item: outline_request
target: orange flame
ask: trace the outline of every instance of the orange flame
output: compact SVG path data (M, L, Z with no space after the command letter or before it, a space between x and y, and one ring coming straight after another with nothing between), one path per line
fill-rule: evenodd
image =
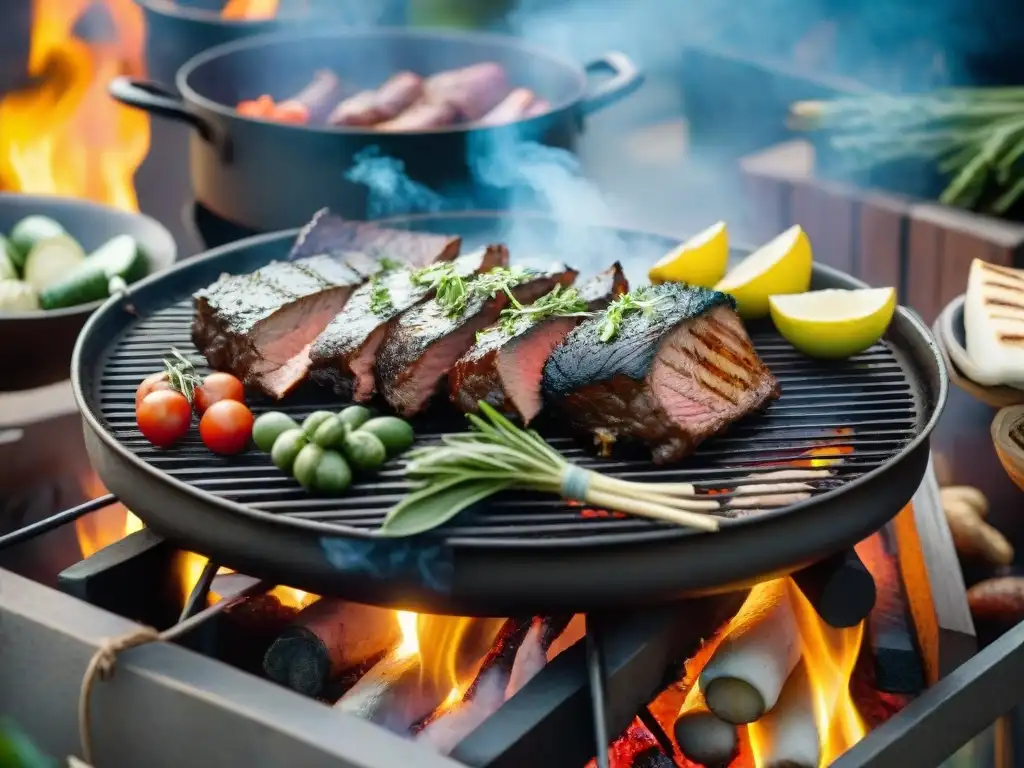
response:
M143 528L142 521L121 504L113 504L75 521L75 529L82 557L87 558L99 550ZM108 491L95 473L91 471L81 478L79 484L84 495L90 500L106 495Z
M803 663L813 701L814 719L820 746L820 766L827 766L865 736L866 728L850 692L850 682L858 656L863 636L863 623L848 629L835 629L823 622L802 592L791 580L787 580L789 597L799 624L803 649ZM747 726L751 749L757 768L763 767L766 738L760 723L755 722Z
M221 12L221 18L235 20L258 20L274 18L278 12L279 0L229 0Z
M207 558L191 552L185 552L180 563L178 576L181 600L185 603L199 579L208 562ZM284 606L300 609L318 600L320 596L279 584L267 593L275 597ZM218 601L221 597L214 590L210 590L207 597L207 603L211 604ZM234 573L230 568L222 567L217 570L218 575Z
M0 102L0 187L8 190L85 198L126 210L139 210L132 178L149 150L149 125L147 113L117 104L106 92L107 83L117 75L143 76L143 13L133 0L98 0L100 10L107 12L113 28L113 39L86 42L74 35L75 24L95 4L90 0L33 0L33 20L27 69L32 85L4 97Z

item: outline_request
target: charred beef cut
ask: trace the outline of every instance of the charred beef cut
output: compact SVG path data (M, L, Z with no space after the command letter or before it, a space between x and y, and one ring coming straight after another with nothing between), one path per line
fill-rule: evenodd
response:
M778 382L755 352L730 297L711 290L666 284L645 289L637 295L645 302L652 302L648 311L625 312L615 336L606 342L600 339L605 312L579 325L550 357L544 369L544 393L576 430L593 435L598 443L606 445L620 438L647 443L657 464L674 461L692 453L699 443L781 395Z
M525 322L511 334L504 332L499 325L487 329L468 352L459 359L449 376L450 397L453 403L463 412L477 412L479 401L484 400L495 407L518 417L527 425L542 408L541 383L543 368L551 353L580 321L580 317L550 316L536 323ZM628 291L628 283L617 261L613 266L580 286L579 292L587 311L597 311L604 308L613 298Z
M462 238L379 227L367 222L350 222L330 213L327 209L322 209L315 214L311 220L300 232L289 256L291 260L317 255L328 255L347 259L352 252L359 252L375 260L386 258L400 262L402 266L421 267L437 261L448 261L458 256Z
M476 332L494 323L507 302L507 296L501 291L488 295L473 289L473 283L484 280L484 275L469 282L469 294L464 310L453 317L438 299L431 299L403 313L390 328L377 356L377 385L387 401L401 416L409 417L423 410L454 363L474 343ZM511 289L518 302L531 303L548 292L557 284L570 285L578 273L563 265L546 271L524 270L519 283Z
M354 289L366 279L364 263L359 270L326 255L290 262L273 262L249 275L225 277L194 295L195 314L192 327L192 341L214 369L233 373L248 384L258 386L272 396L281 397L292 389L293 367L292 361L343 306Z
M322 385L331 387L335 393L362 402L369 400L375 392L374 363L378 349L389 327L404 312L433 294L433 287L429 284L416 284L412 271L400 270L363 285L353 293L345 307L313 342L309 354L311 362L310 378ZM496 245L458 258L451 262L456 274L464 278L502 266L507 266L508 252L504 246Z

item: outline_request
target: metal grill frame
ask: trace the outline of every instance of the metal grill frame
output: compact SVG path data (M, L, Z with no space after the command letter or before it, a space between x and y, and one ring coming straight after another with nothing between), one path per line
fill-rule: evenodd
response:
M367 530L350 529L268 513L199 490L159 470L128 449L108 428L97 406L96 393L112 343L124 334L140 306L144 317L216 279L222 271L246 272L285 254L295 231L253 237L212 251L160 277L140 282L123 301L112 300L93 316L79 340L72 366L75 394L82 411L86 446L102 481L160 534L236 569L313 591L378 604L460 614L513 615L517 613L609 610L644 602L662 602L712 591L733 590L771 575L786 573L850 545L883 525L910 499L923 477L928 458L928 438L946 399L947 379L928 329L909 311L899 308L887 338L915 401L918 417L907 443L891 458L841 486L799 504L725 522L719 534L706 535L650 524L641 532L569 540L484 539L457 535L428 537L427 547L380 539ZM404 226L495 240L510 218L485 213L409 218ZM632 239L659 255L677 242L676 237L589 227ZM864 284L826 267L815 266L813 288L859 288ZM362 541L362 552L340 564L326 555L333 545L351 546ZM450 579L442 584L424 564L424 551L440 558ZM560 227L546 218L515 216L518 225Z

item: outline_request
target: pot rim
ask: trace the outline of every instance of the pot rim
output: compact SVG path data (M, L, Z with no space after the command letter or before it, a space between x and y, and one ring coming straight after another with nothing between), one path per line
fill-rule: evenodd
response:
M313 31L288 31L254 35L212 47L191 58L180 67L175 78L176 87L185 101L222 117L269 127L319 134L375 137L385 135L380 132L352 126L314 126L284 123L240 115L236 108L210 99L198 93L188 82L190 76L200 67L240 51L311 39L331 39L346 40L377 37L432 40L438 43L453 42L475 42L505 49L513 49L542 60L571 74L576 82L576 95L552 105L544 113L496 126L483 126L473 123L437 128L388 132L386 136L445 135L493 130L505 130L543 119L579 104L586 92L588 78L584 67L570 59L512 36L492 33L397 27L377 27L370 29L337 28Z
M226 19L221 17L218 12L180 5L174 0L133 0L137 5L146 10L163 16L184 19L195 22L227 27L252 28L264 27L271 30L274 26L316 21L316 16L300 15L286 12L270 18L252 19Z

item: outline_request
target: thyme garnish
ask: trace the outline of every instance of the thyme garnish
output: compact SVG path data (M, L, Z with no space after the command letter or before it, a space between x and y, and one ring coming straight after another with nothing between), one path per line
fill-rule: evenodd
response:
M392 302L389 288L384 284L379 275L374 275L371 279L371 290L370 303L369 307L372 314L379 316L384 316L388 315L394 311L394 306Z
M506 335L513 336L531 326L547 318L555 316L566 316L585 317L591 315L586 311L587 303L575 287L564 288L557 284L554 289L530 305L524 307L517 304L502 311L499 321L499 330Z
M615 338L625 317L629 314L641 312L649 316L653 314L662 297L650 296L650 288L645 286L632 292L620 295L608 306L598 327L599 339L603 342L608 342Z
M171 353L175 359L164 359L163 363L168 381L173 389L184 395L189 402L193 401L196 387L202 383L201 377L197 374L194 363L172 346Z

